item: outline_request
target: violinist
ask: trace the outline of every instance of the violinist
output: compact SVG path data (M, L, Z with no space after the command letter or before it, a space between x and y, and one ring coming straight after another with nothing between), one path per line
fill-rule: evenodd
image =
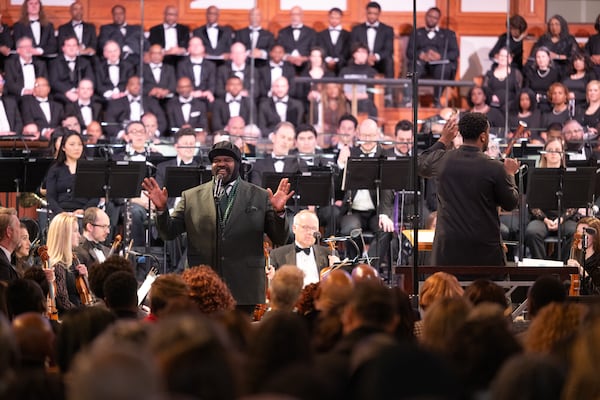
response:
M530 210L532 217L525 230L525 242L531 253L532 258L543 259L547 257L544 239L550 235L557 235L559 221L562 226L561 230L564 236L570 239L575 231L576 224L575 220L579 215L576 209L567 209L560 217L560 221L556 210L545 210L534 208ZM540 164L540 168L565 168L565 163L564 148L563 143L560 139L553 139L546 143Z
M89 207L84 212L82 223L83 229L83 240L74 250L77 257L81 263L88 267L93 263L102 263L106 258L110 249L106 246L102 244L106 239L110 231L110 221L108 215L102 210L96 207Z
M583 277L581 288L581 294L594 295L600 294L600 220L594 217L587 217L580 219L577 225L571 250L571 255L566 265L578 267L580 275ZM585 246L585 258L582 252Z
M276 269L286 264L294 265L301 269L304 273L304 282L303 286L313 283L319 282L319 274L322 269L330 266L331 263L337 259L334 254L330 254L327 247L316 244L315 233L319 233L319 221L317 215L311 211L307 210L302 210L294 216L292 230L295 236L295 243L279 247L273 250L270 255L271 265Z
M81 301L76 285L76 278L80 275L87 275L87 270L86 266L77 262L72 249L79 244L80 236L78 222L77 218L74 214L63 212L54 217L49 226L47 242L50 270L54 272L56 287L56 305L59 313L81 306Z

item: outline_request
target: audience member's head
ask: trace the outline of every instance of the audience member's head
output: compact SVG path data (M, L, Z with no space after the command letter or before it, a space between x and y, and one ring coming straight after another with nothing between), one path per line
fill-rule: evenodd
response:
M48 319L38 312L27 312L15 317L12 322L12 327L18 347L20 352L22 365L45 367L46 362L52 361L54 353L54 345L55 335L51 325Z
M464 289L460 285L457 278L453 275L443 272L436 272L425 280L420 290L419 299L419 306L425 311L436 300L441 298L462 297L464 293Z
M319 287L315 296L315 305L316 309L324 313L335 312L339 311L348 301L354 289L354 283L351 276L345 271L341 269L336 269L323 276L319 284Z
M180 275L174 274L167 274L165 275L160 275L152 284L149 294L150 308L153 315L159 316L169 301L175 298L186 297L188 294L188 289L186 284Z
M205 314L211 314L234 309L236 303L228 287L219 276L211 267L204 265L199 265L185 270L181 276L188 286L190 292L190 296L197 306L200 311Z
M19 315L30 312L43 313L46 311L46 298L39 284L32 280L28 279L18 279L10 282L6 291L6 297L9 317L13 319Z
M527 300L528 314L532 320L543 307L553 302L565 302L567 295L567 291L563 283L554 276L545 275L537 278L536 280L529 290Z
M126 271L133 274L133 269L131 263L125 258L118 256L111 256L101 263L91 265L89 269L89 275L88 279L90 284L90 288L94 294L98 299L104 299L104 284L108 276L118 271Z
M275 273L270 285L270 297L272 310L293 311L295 305L298 299L304 283L304 273L301 269L294 265L282 265Z

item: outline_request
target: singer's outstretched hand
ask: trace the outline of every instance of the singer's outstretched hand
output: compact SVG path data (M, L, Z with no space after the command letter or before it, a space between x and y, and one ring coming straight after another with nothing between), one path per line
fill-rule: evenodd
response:
M291 186L287 178L283 178L280 182L277 190L275 194L273 194L270 188L267 189L269 196L270 201L274 209L277 213L281 213L285 210L285 206L287 202L293 195L295 191L290 191Z
M167 202L168 194L166 188L160 188L157 182L154 178L150 177L151 178L145 178L142 183L142 187L146 192L146 194L151 201L155 206L158 211L165 211Z

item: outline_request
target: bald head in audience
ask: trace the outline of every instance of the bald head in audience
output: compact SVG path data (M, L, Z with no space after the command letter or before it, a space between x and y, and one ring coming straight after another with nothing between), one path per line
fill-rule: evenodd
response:
M39 364L43 366L46 360L52 357L55 335L48 319L38 313L30 312L19 315L12 321L12 327L21 356L22 362L29 364Z

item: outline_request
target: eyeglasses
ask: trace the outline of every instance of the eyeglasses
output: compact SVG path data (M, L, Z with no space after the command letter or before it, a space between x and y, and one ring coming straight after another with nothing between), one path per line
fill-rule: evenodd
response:
M92 226L97 227L104 229L109 229L110 227L110 225L106 225L92 224Z
M295 225L299 228L306 231L318 231L318 228L312 227L314 226L302 225Z

